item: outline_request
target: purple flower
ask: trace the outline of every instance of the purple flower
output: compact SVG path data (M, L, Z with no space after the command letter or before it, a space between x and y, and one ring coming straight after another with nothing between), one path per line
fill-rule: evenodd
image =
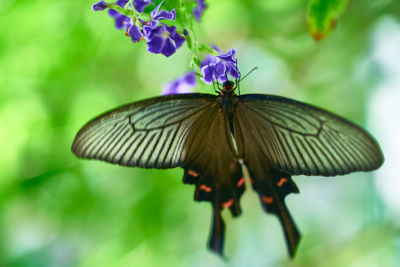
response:
M161 3L155 8L157 9L153 10L151 14L153 21L157 21L165 19L171 20L175 20L176 14L175 9L173 9L169 12L168 12L164 10L159 11L159 9L162 3Z
M200 67L203 74L202 80L207 84L211 84L213 81L222 82L229 80L228 75L235 79L240 79L240 73L237 66L237 61L234 57L236 53L236 49L231 49L228 53L219 55L220 56L214 56L208 55L205 60L201 63ZM218 48L215 47L216 50L221 53Z
M143 39L143 35L141 30L137 25L130 23L126 25L126 35L130 36L133 43L141 41Z
M193 11L194 14L198 22L200 22L201 17L204 11L207 7L206 3L205 5L205 0L197 0L198 4L196 8Z
M108 13L111 16L115 19L115 27L119 30L123 28L125 24L126 23L130 21L130 18L127 16L120 13L113 9L110 9ZM126 8L125 7L129 1L130 0L119 0L114 4L116 4L124 8Z
M174 25L170 27L164 24L156 26L144 26L143 29L144 35L146 39L148 47L149 52L158 54L162 54L168 57L175 53L178 48L183 44L185 40L184 37L178 34Z
M92 4L92 9L95 11L100 11L104 10L108 7L107 4L108 3L106 3L102 0L97 3L93 5Z
M168 83L164 85L163 90L163 95L176 94L178 94L189 93L193 91L191 89L197 85L195 73L193 72L189 72Z
M185 37L177 33L176 26L168 26L164 23L160 23L161 20L175 20L176 14L174 8L170 11L160 10L162 2L151 12L151 21L144 21L133 16L131 17L123 14L113 9L109 9L109 15L115 19L115 27L120 30L125 27L125 34L130 37L132 42L138 42L145 39L148 46L148 51L152 53L162 54L168 57L175 53L178 48L185 42ZM146 6L150 3L154 4L152 0L133 0L133 6L139 13L143 11ZM118 0L115 4L125 9L127 13L132 12L126 9L132 9L132 7L129 0ZM93 10L103 10L108 7L107 3L102 0L93 6Z
M142 13L145 7L151 2L153 4L154 4L153 0L133 0L133 4L137 12Z
M151 15L153 20L149 22L143 22L143 34L148 46L148 51L152 53L162 54L168 57L175 53L178 48L181 47L185 40L183 36L177 33L175 26L168 26L163 23L159 24L159 20L167 19L168 20L174 20L176 16L175 10L173 9L169 12L163 10L159 10L161 3L156 9L152 11Z

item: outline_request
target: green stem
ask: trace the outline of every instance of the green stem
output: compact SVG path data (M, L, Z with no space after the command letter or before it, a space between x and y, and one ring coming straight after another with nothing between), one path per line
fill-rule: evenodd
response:
M187 12L187 8L186 4L184 0L180 0L180 5L181 13L184 14L184 24L188 26L189 38L187 38L187 45L192 54L192 58L190 63L190 67L194 69L195 71L200 69L200 61L198 55L198 44L196 36L193 25L192 19L188 17L189 12Z
M111 9L113 9L118 12L124 15L132 17L132 16L134 17L136 16L135 12L129 9L126 9L116 4L112 3L107 3L107 6Z
M133 12L135 17L137 18L139 15L139 14L135 8L133 4L133 0L129 0L130 6L131 4L132 10Z

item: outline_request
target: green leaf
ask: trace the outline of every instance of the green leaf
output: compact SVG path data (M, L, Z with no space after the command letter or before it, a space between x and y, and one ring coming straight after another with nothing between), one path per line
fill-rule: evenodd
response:
M308 27L310 33L314 40L319 41L323 39L329 35L335 27L340 16L345 10L348 4L348 0L310 0L307 19Z

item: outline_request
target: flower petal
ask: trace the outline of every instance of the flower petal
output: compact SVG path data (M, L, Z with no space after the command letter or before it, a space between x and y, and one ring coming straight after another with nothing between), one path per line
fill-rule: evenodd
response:
M215 72L214 76L225 81L226 79L226 69L227 69L224 63L220 61L215 64Z
M207 65L201 68L201 70L203 75L204 76L200 79L203 80L205 83L210 84L215 80L213 76L214 73L215 65Z
M149 3L155 4L153 2L153 0L133 0L133 4L137 12L142 13L145 7L149 5Z
M236 53L236 50L235 49L231 49L228 53L217 56L219 58L222 60L226 61L227 62L236 63L237 61L234 57Z
M133 25L129 28L128 33L128 34L131 38L132 42L139 42L143 36L142 32L141 32L139 27L137 25Z
M197 84L196 77L195 73L194 72L190 72L188 73L182 77L182 79L185 83L189 85L194 86Z
M172 40L170 38L166 38L168 39L165 39L164 43L161 49L160 53L168 57L175 53L176 51L176 47Z
M93 5L92 4L92 9L95 11L101 11L106 9L107 8L107 4L102 0L97 3Z
M237 59L234 57L236 53L236 49L232 49L227 53L216 56L208 55L205 60L202 61L200 65L202 70L203 76L202 80L206 83L210 84L214 79L214 81L223 82L227 81L230 77L234 79L240 78L240 73L237 66ZM214 47L215 50L220 50L216 47Z
M200 22L201 17L204 11L207 7L207 5L206 5L204 0L197 0L198 4L194 10L193 11L193 12L195 16L197 21Z
M177 50L185 41L185 37L177 33L175 25L170 27L164 24L166 29L170 35L170 37L175 43Z
M163 38L161 39L165 39L165 34L164 36L165 30L166 32L165 26L161 25L162 26L157 26L155 27L146 25L146 26L143 27L143 31L147 41L151 41L154 36L157 36Z
M207 55L205 59L201 62L200 67L201 68L208 65L213 64L215 64L218 60L215 56L209 55Z
M126 4L130 1L128 0L119 0L114 4L116 4L124 8L125 8Z
M193 91L192 88L196 86L197 84L195 74L194 72L189 72L168 83L164 85L163 90L163 95L189 93Z
M174 10L173 8L170 12L163 10L159 11L160 7L163 3L162 1L152 12L151 15L153 19L153 20L157 21L165 19L171 20L175 20L176 14L175 8Z
M160 36L154 36L151 40L147 42L148 50L149 52L154 53L160 53L161 50L163 46L165 40Z
M118 13L120 15L117 15L113 18L115 18L115 27L119 30L123 28L124 26L124 22L128 22L130 21L129 17L126 16Z
M170 12L163 10L160 11L157 15L153 17L153 19L158 21L161 20L165 19L170 20L175 20L176 14L175 8L174 10L173 8Z

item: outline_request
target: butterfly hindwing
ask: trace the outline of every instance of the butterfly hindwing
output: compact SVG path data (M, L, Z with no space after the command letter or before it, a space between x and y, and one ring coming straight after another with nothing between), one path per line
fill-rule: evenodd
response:
M249 172L253 182L253 188L257 191L263 208L266 212L275 214L278 218L282 226L284 232L288 250L290 256L293 257L294 255L300 239L300 234L284 202L285 196L291 193L299 193L298 188L292 180L290 175L279 171L272 167L262 166L258 166L255 164L248 164Z
M183 154L183 166L185 170L184 178L184 182L195 184L196 188L195 195L195 201L210 201L213 207L213 220L209 242L209 248L222 255L224 234L224 223L220 213L225 208L229 208L234 216L238 216L241 212L239 204L240 197L244 190L244 185L241 181L242 177L240 166L238 162L233 144L228 122L218 104L216 104L216 108L210 109L195 121L188 135Z
M348 173L354 171L366 171L378 168L383 163L383 157L378 145L372 137L360 128L352 123L324 110L299 102L281 97L268 95L240 95L237 103L233 120L235 135L238 151L238 157L243 159L254 182L253 186L260 196L260 200L265 210L277 215L283 227L290 255L293 256L299 240L300 235L284 202L285 196L291 192L298 193L297 187L292 180L290 176L300 174L329 176Z
M300 238L300 234L284 202L286 195L299 192L298 188L292 180L290 174L277 170L272 164L264 155L262 150L248 141L252 140L253 142L260 141L256 131L252 131L251 121L245 121L241 115L243 114L236 114L234 120L235 138L237 142L239 157L242 158L245 165L248 170L253 188L258 193L262 207L266 212L275 214L278 218L283 228L290 257L293 257Z

